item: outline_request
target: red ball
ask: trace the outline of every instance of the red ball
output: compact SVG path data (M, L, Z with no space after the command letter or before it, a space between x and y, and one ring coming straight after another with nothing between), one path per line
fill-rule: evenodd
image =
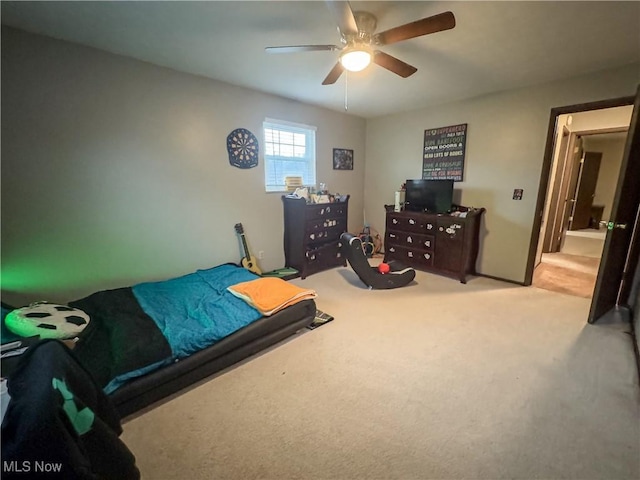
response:
M390 269L390 266L386 263L383 262L378 265L378 271L383 274L389 273Z

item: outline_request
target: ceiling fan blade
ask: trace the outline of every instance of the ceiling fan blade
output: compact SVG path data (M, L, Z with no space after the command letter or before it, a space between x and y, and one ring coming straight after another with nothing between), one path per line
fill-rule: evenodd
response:
M455 18L452 12L448 11L434 16L429 17L384 31L379 33L375 34L373 40L379 45L386 45L413 38L450 29L455 28Z
M326 0L326 3L337 25L341 35L357 35L358 31L358 27L350 5L348 1L338 1Z
M314 51L330 51L339 50L340 47L333 45L297 45L293 46L279 46L265 47L265 51L272 54L289 53L303 52Z
M416 72L418 69L396 58L381 51L375 51L373 59L374 63L404 78L408 77Z
M327 85L334 84L338 79L343 72L344 68L340 62L337 62L324 80L323 79L322 85Z

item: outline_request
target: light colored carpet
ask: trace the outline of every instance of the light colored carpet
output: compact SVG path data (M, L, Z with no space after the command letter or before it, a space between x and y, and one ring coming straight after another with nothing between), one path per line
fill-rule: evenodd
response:
M571 255L562 253L548 253L542 255L542 262L534 269L533 283L535 287L585 298L591 298L594 290L600 259L586 256Z
M418 271L415 284L397 290L371 291L364 288L349 268L337 268L293 282L318 291L317 306L337 319L315 330L305 332L124 423L123 439L136 456L145 480L199 479L636 479L640 477L639 391L631 337L625 324L587 325L589 300L477 277L466 284Z
M561 253L546 253L542 255L542 262L574 270L578 272L586 273L592 275L597 275L598 270L600 263L600 258L598 258Z
M601 257L606 234L606 230L588 230L586 231L576 231L574 232L568 231L565 236L561 251L563 253L574 255L585 256L597 258Z

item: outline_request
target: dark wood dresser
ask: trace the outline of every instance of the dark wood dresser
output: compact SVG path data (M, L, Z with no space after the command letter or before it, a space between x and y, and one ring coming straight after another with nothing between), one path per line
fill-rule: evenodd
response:
M456 278L465 284L468 275L474 275L479 246L479 230L484 208L467 211L464 217L445 214L435 214L405 211L397 212L387 210L386 220L384 261L396 260L401 263L415 268Z
M346 266L346 260L341 253L340 235L347 230L347 220L349 196L345 195L340 202L317 204L308 204L304 198L288 196L282 196L284 211L284 242L285 266L295 268L303 279L314 273L339 266Z

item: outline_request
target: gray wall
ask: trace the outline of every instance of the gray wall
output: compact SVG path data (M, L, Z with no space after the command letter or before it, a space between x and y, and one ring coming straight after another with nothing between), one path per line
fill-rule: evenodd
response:
M264 193L262 165L249 171L230 167L225 147L226 135L240 126L259 134L265 116L318 126L318 182L326 182L332 191L351 194L349 231L358 232L363 223L363 211L374 229L384 234L384 203L393 203L393 193L405 179L420 177L424 129L461 123L469 123L464 180L456 185L459 204L486 208L478 272L518 282L523 282L551 107L633 95L640 78L639 64L565 81L494 94L441 106L368 120L182 73L83 47L2 27L2 299L8 301L24 293L28 300L66 301L91 291L176 275L240 258L240 248L232 225L242 221L253 251L265 251L264 270L283 266L281 195ZM354 171L332 171L331 154L334 147L355 149ZM513 188L524 188L524 200L512 201Z
M494 94L431 108L382 117L367 121L367 163L365 175L365 206L367 218L377 230L384 232L384 204L393 204L394 192L405 179L421 177L423 138L425 129L467 123L468 129L463 181L455 184L457 200L462 205L487 208L481 234L481 247L477 267L480 273L517 282L524 282L550 113L551 108L633 95L640 80L640 65L636 64L627 67L557 82ZM515 188L524 189L523 200L511 200Z
M240 259L242 253L233 224L242 221L252 252L265 251L262 268L268 270L284 266L281 194L264 193L262 160L257 168L241 170L229 165L225 137L236 127L248 128L261 140L262 121L267 117L317 126L317 182L326 182L332 191L351 195L349 229L355 232L362 228L366 123L363 119L179 72L96 50L2 27L2 300L20 302L36 300L67 301L98 289L122 286L145 280L160 279ZM353 148L356 160L353 171L333 171L332 148Z

